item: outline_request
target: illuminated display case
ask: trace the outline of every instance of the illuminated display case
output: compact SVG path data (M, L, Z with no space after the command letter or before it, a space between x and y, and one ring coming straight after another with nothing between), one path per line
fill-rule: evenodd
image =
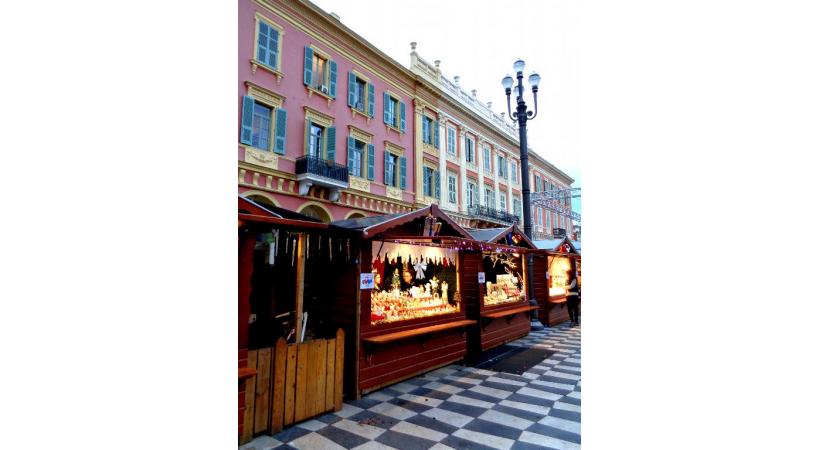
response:
M527 301L526 289L524 280L522 260L519 253L500 253L484 252L483 257L483 263L486 282L482 301L484 307L491 306L513 304Z
M378 241L373 241L373 261L374 287L371 293L370 303L371 307L371 325L389 324L406 320L456 313L461 311L460 296L457 290L457 252L449 249Z
M561 256L556 256L551 259L549 267L549 295L550 299L565 299L567 291L567 288L571 281L567 274L572 268L572 264L569 257Z

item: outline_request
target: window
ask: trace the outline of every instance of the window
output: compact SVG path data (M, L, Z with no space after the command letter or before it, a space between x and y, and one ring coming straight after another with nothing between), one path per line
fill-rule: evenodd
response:
M349 148L348 163L349 174L353 176L362 177L363 175L362 169L363 163L363 159L365 152L365 143L357 140L353 139L353 145Z
M325 87L329 84L327 81L328 72L326 69L327 63L326 59L314 53L313 60L313 80L311 86L319 90L323 87Z
M277 94L248 82L248 95L242 96L242 109L240 143L264 151L272 151L278 154L285 154L286 127L287 113L281 106L284 99Z
M471 180L467 182L467 203L468 207L472 207L478 205L478 195L477 186L474 181Z
M488 146L484 146L483 150L484 160L484 168L487 172L491 171L491 156L490 149Z
M374 117L375 105L375 93L374 86L364 77L352 71L348 73L348 105L355 110L368 115L370 117Z
M384 123L393 128L400 130L400 132L404 132L406 124L406 110L405 103L400 101L398 97L394 96L387 92L383 93L384 113Z
M547 181L549 180L545 178L543 182L543 191L552 190L553 190L554 187L552 183Z
M522 215L521 212L521 203L519 199L517 198L513 198L512 205L513 209L513 213L520 219Z
M305 46L305 58L303 83L310 88L332 98L336 98L336 78L337 66L335 61L331 60L328 55L310 46Z
M398 156L386 152L385 157L386 166L385 171L385 185L396 186L397 184L396 180L397 176L397 171L396 169Z
M354 106L359 110L363 112L366 104L366 94L367 84L363 81L357 78L354 83Z
M323 141L324 127L311 123L310 122L308 141L308 155L315 157L323 157Z
M498 160L498 175L503 178L506 178L506 161L504 157L500 155L497 156Z
M254 147L269 150L271 125L272 109L259 103L254 103L253 112L251 145Z
M434 185L435 179L435 170L429 167L425 166L423 169L423 187L424 195L428 197L433 197L435 193Z
M349 135L347 139L347 162L349 175L374 180L375 149L372 143L372 135L357 129L351 126Z
M518 163L516 161L512 161L510 162L511 168L512 181L515 183L519 182L518 181L518 171L519 171L518 167Z
M506 192L502 191L501 190L499 197L499 209L502 211L507 211L506 200Z
M541 187L541 178L540 176L536 174L535 176L534 191L535 192L539 192L539 190Z
M384 184L390 186L405 189L406 181L406 158L385 148L384 157ZM393 150L398 152L402 150Z
M269 68L275 69L279 69L279 56L281 53L280 39L281 35L281 28L262 18L263 17L257 13L257 30L256 49L255 53L257 62Z
M551 230L552 228L552 223L551 216L552 216L551 212L547 212L546 217L546 223L547 229Z
M434 138L434 134L437 128L433 120L426 115L422 117L422 129L423 133L422 139L425 144L433 145L435 140Z
M454 128L448 127L447 130L447 152L454 156L456 155L456 134Z
M475 164L474 143L473 139L467 138L466 141L466 160L468 163Z
M455 204L457 203L456 189L457 183L456 175L451 172L448 172L448 199L450 203Z
M489 188L485 188L485 205L489 208L491 209L495 209L495 199L494 192Z
M537 224L542 227L543 227L543 215L542 208L538 207L537 209L536 207L537 215Z

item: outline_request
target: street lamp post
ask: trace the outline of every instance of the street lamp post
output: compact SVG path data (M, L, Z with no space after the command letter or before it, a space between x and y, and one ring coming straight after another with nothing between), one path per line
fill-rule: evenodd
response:
M514 81L510 75L506 75L502 81L507 98L508 114L512 120L517 120L519 127L519 134L521 169L523 211L524 221L524 233L532 240L532 224L528 162L527 131L527 121L535 118L537 114L537 94L540 77L535 71L529 76L528 81L532 89L533 95L534 111L528 111L524 98L523 73L525 65L524 60L518 59L513 65L517 80L517 95L516 99L517 105L515 112L511 112L510 103L510 96ZM534 306L538 305L537 301L534 296L533 283L533 263L532 254L527 254L527 291L530 296L530 304ZM540 329L544 327L537 318L537 312L533 311L531 318L531 328Z

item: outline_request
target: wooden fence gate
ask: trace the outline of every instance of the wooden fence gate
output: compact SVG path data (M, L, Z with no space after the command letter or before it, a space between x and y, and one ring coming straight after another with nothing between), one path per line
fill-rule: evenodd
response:
M248 367L257 369L257 374L246 381L244 422L240 443L249 442L255 435L265 432L272 434L280 431L286 426L327 412L341 410L342 403L344 349L344 331L338 328L335 339L318 339L299 344L287 344L281 337L274 346L248 352Z

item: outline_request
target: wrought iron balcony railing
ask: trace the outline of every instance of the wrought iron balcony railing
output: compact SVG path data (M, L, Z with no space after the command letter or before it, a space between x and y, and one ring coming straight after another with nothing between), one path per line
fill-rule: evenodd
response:
M518 221L518 216L507 212L498 210L484 206L476 205L468 208L468 214L475 217L480 218L488 219L505 223L511 224Z
M296 159L295 164L295 171L297 175L304 174L309 174L316 175L344 183L348 183L349 179L348 167L314 156L304 156Z

